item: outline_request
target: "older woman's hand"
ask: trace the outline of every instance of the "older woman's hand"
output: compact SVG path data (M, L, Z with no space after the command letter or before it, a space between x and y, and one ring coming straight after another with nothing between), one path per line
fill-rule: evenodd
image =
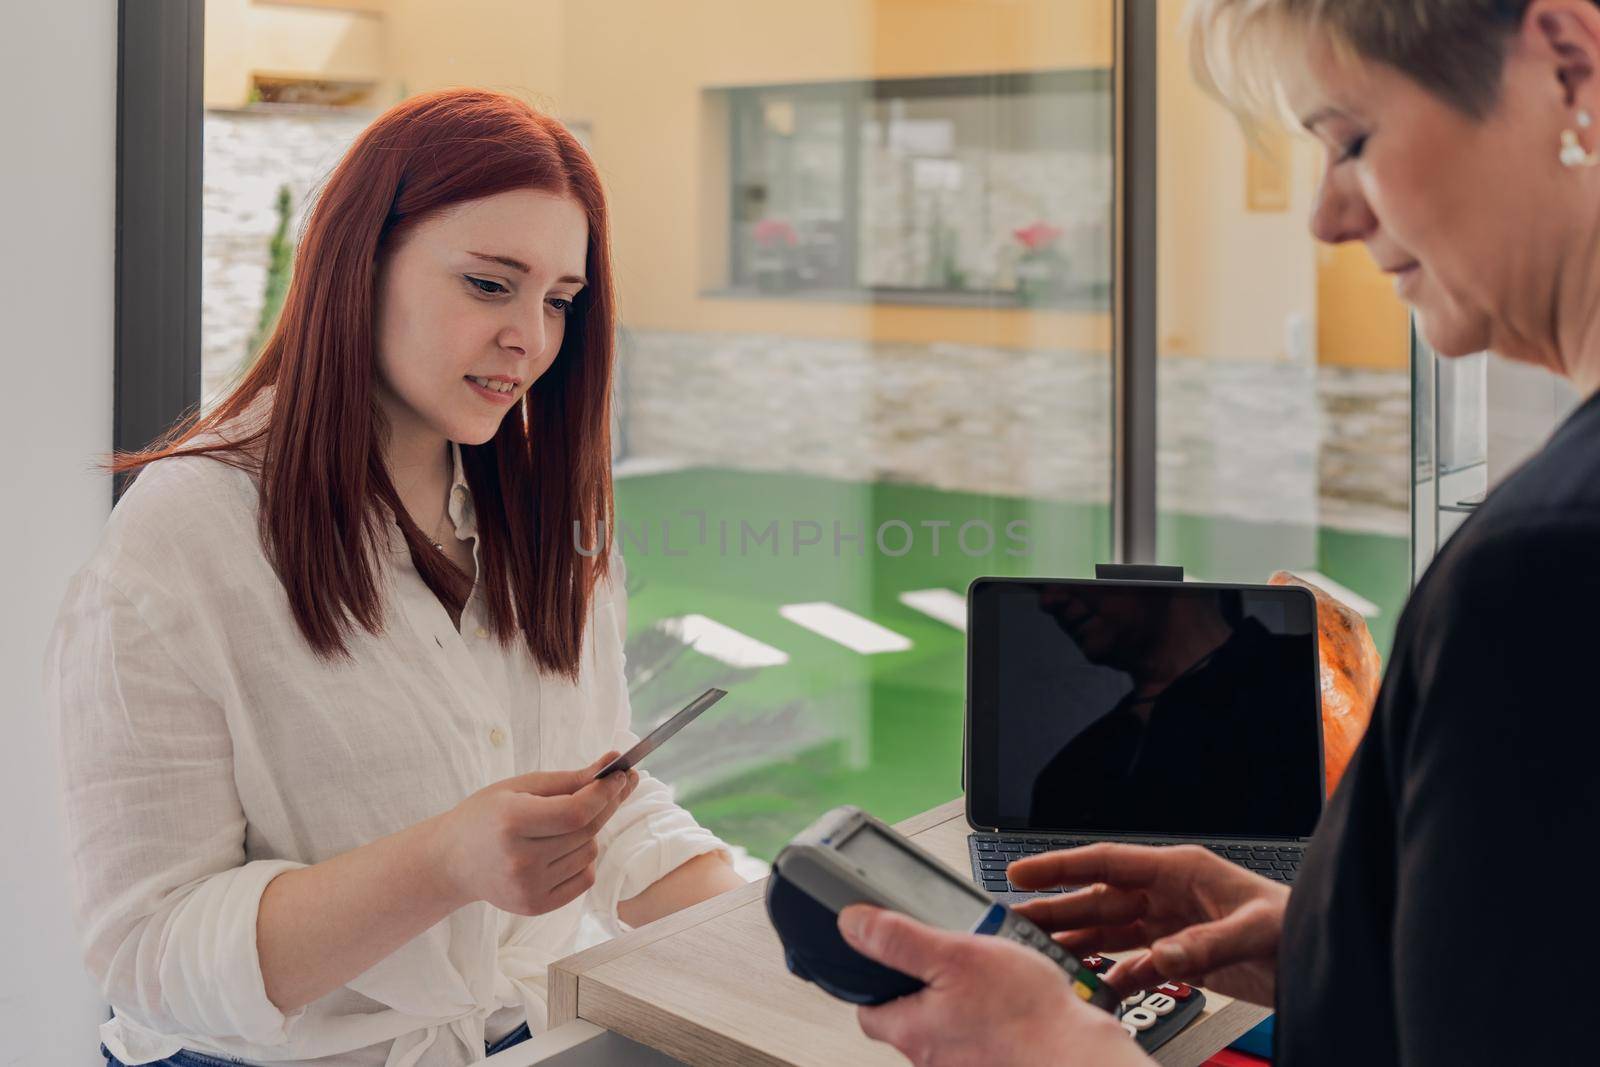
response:
M1078 954L1143 949L1148 950L1118 963L1106 977L1120 991L1144 990L1167 980L1184 981L1268 1007L1274 1003L1278 948L1289 888L1254 874L1198 846L1153 847L1103 843L1031 857L1009 865L1008 876L1020 889L1082 884L1084 888L1056 897L1026 902L1015 909L1049 933L1064 947Z
M919 1067L936 1063L941 1067L1051 1063L1122 1067L1151 1062L1110 1014L1079 999L1061 969L1036 950L994 937L956 934L929 927L897 913L857 904L840 912L839 927L847 942L863 955L926 982L924 990L879 1006L859 1008L858 1019L865 1035L892 1045Z

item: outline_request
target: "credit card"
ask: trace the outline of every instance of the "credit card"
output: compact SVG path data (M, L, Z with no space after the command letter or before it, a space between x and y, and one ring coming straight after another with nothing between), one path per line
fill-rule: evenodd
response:
M628 750L611 761L596 774L596 779L603 778L613 773L630 769L706 710L727 695L727 691L711 687L653 730Z

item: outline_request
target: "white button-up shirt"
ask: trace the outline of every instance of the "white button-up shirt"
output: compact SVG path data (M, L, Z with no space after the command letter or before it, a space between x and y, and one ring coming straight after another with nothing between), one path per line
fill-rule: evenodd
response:
M114 510L98 550L70 583L46 659L46 690L58 733L77 922L88 966L116 1015L100 1029L103 1042L121 1061L140 1065L188 1049L258 1062L315 1061L319 1067L458 1067L482 1058L486 1034L497 1039L527 1018L535 1033L546 1026L546 967L577 948L580 923L587 911L611 934L624 929L615 908L687 860L725 846L674 802L667 787L646 775L600 834L596 883L584 897L541 917L516 916L480 901L460 909L339 989L285 1016L266 996L255 939L259 900L268 881L284 871L321 862L444 811L484 786L529 771L573 769L634 742L623 668L626 605L620 556L596 591L577 682L539 670L520 641L508 650L489 634L481 590L475 587L457 627L415 570L396 526L383 578L386 612L383 633L352 632L349 661L321 661L303 638L259 540L256 482L246 473L208 458L174 458L147 466ZM475 538L476 527L458 451L449 512L459 538Z

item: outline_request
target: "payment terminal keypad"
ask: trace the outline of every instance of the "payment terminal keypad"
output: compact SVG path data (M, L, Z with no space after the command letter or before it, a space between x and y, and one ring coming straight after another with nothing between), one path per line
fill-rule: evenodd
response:
M1123 999L1120 1020L1124 1030L1139 1043L1144 1052L1152 1052L1178 1034L1197 1018L1204 1009L1205 996L1202 990L1182 982L1166 982L1151 989L1134 992ZM1108 957L1093 955L1080 960L1086 969L1102 975L1110 970L1115 961Z
M1074 992L1085 1001L1095 1000L1097 992L1101 990L1099 1003L1108 1008L1113 1006L1107 998L1115 992L1098 979L1098 973L1079 966L1051 936L1036 925L1016 914L1008 912L999 932L1001 936L1033 948L1049 957L1071 977Z

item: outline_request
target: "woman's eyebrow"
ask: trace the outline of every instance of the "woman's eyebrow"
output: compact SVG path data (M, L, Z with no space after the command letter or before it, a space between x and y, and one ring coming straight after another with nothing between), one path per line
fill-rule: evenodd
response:
M467 254L479 259L503 265L524 274L531 273L531 268L525 263L510 256L472 251ZM568 282L583 286L587 286L587 280L581 276L575 275L566 275L556 280L563 282Z

